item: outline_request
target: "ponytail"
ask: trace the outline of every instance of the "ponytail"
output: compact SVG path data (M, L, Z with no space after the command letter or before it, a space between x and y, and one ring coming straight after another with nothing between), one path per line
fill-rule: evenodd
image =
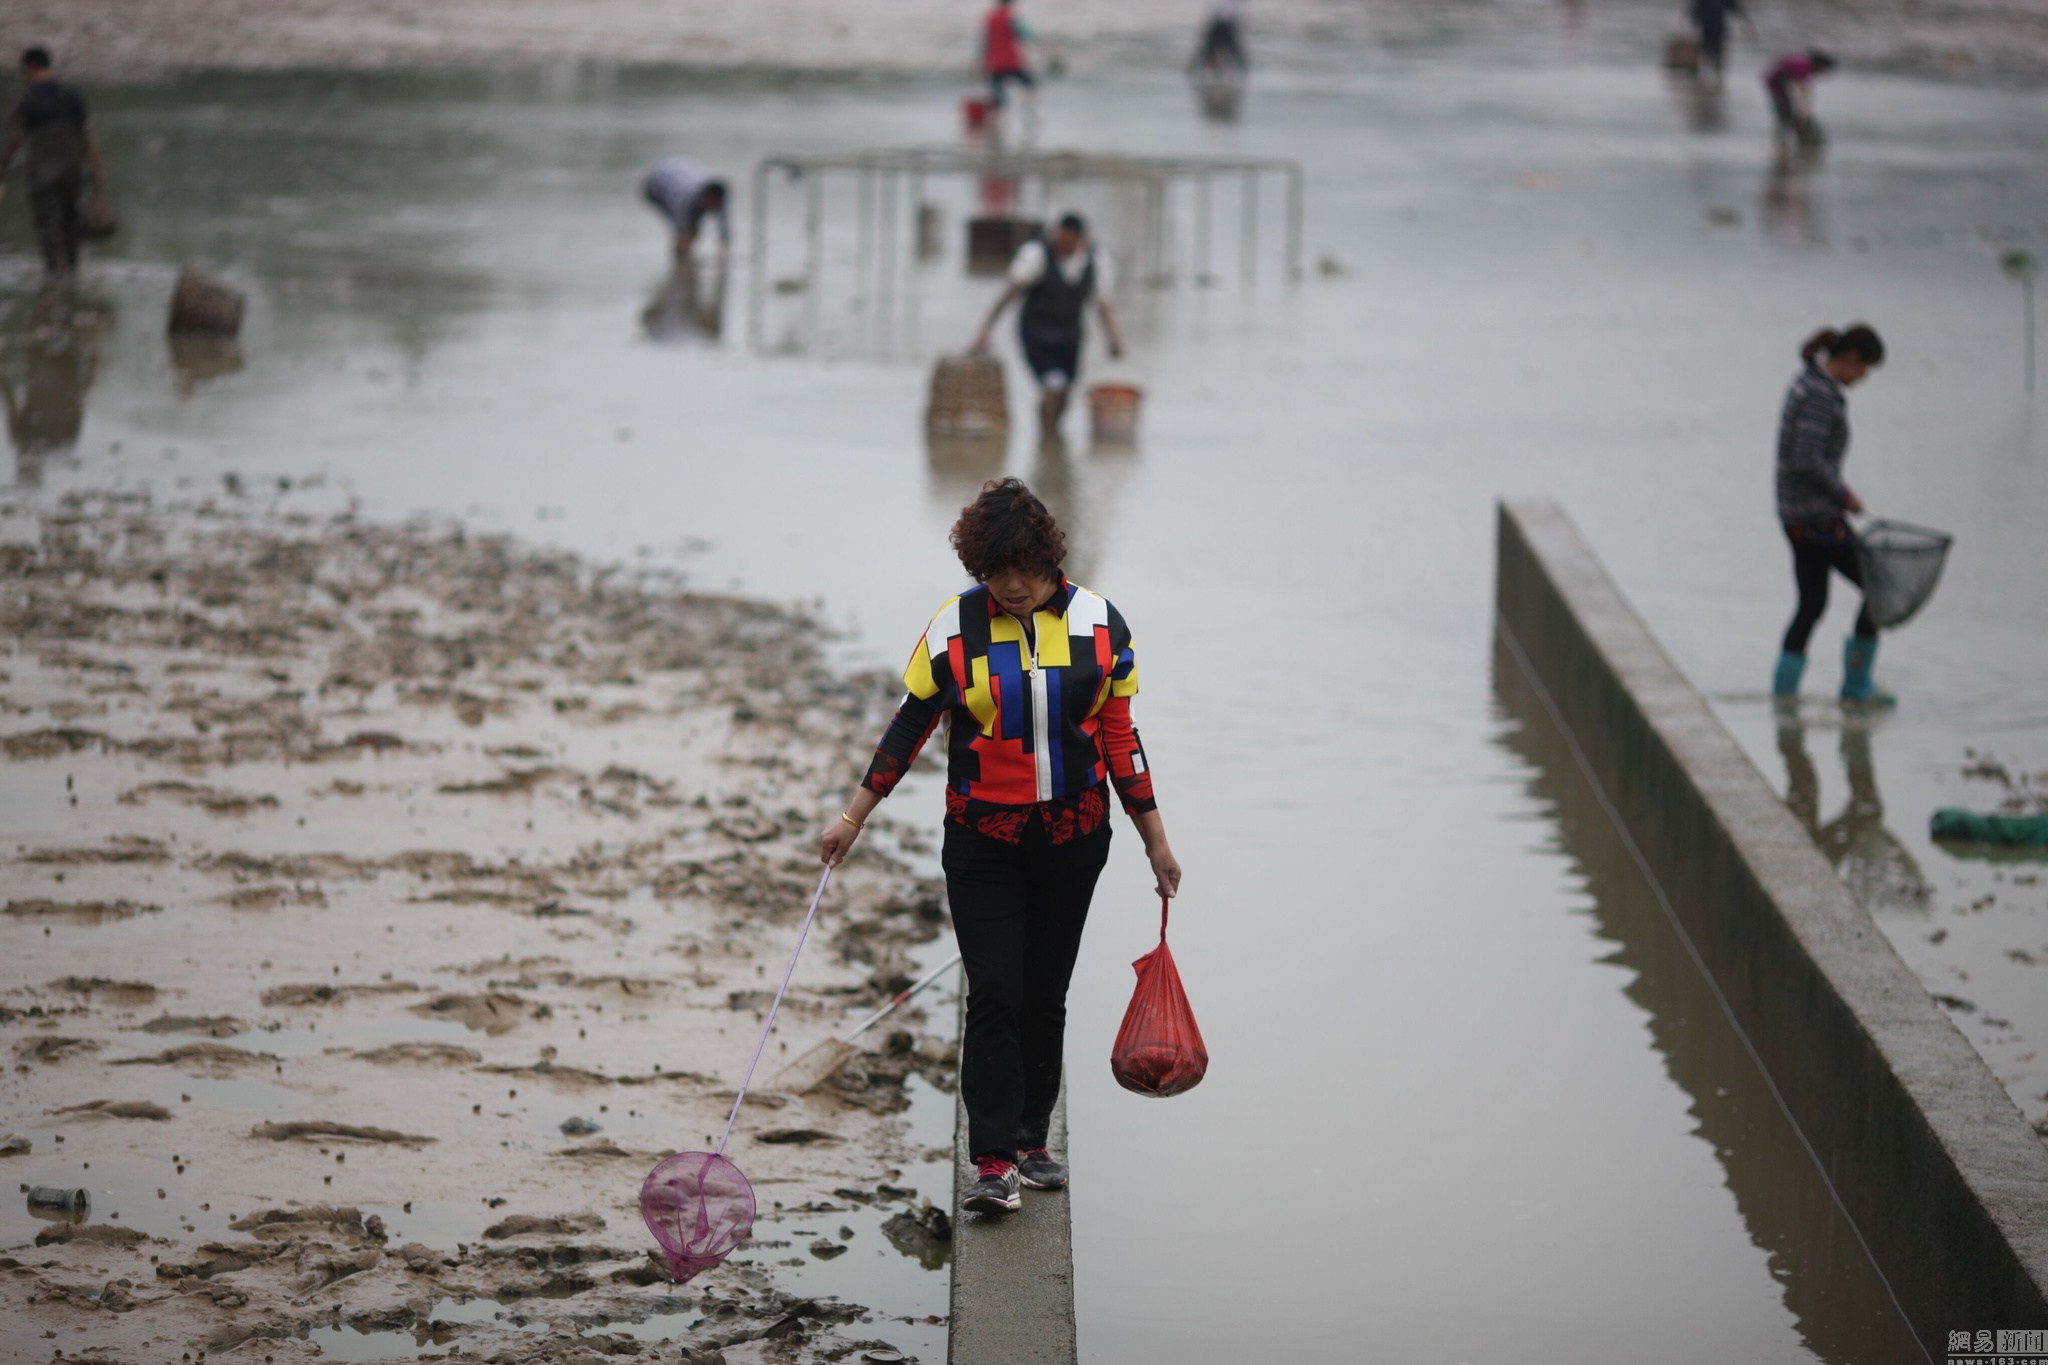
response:
M1869 366L1881 365L1886 355L1884 342L1869 324L1855 323L1844 329L1823 328L1808 338L1800 348L1801 359L1809 363L1816 363L1821 356L1853 355Z
M1809 363L1815 363L1820 357L1833 353L1841 344L1843 339L1841 333L1832 328L1823 328L1812 335L1802 344L1799 352L1802 360Z

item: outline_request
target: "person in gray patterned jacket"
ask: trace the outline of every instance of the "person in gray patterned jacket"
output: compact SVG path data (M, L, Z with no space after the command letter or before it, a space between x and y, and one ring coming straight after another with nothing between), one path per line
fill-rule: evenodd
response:
M1782 411L1776 458L1777 512L1791 546L1798 603L1784 636L1771 690L1776 698L1795 698L1805 667L1808 641L1827 604L1831 573L1837 572L1861 588L1861 572L1846 515L1863 511L1863 503L1840 476L1849 438L1845 392L1884 360L1885 348L1875 329L1859 322L1841 330L1823 329L1804 342L1800 354L1805 366L1788 391ZM1843 701L1887 706L1894 699L1877 688L1872 676L1878 642L1877 629L1866 608L1860 611L1844 652Z

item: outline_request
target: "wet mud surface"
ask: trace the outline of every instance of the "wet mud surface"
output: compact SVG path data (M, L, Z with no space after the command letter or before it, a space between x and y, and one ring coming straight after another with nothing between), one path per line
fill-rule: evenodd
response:
M0 511L0 622L11 645L0 667L8 966L0 992L1 1103L13 1128L0 1169L23 1185L85 1189L89 1207L45 1222L10 1191L0 1215L0 1348L12 1358L159 1360L187 1351L264 1361L432 1350L506 1361L610 1360L679 1342L693 1361L835 1361L903 1338L884 1310L790 1285L792 1275L898 1223L896 1257L931 1257L927 1193L904 1182L935 1160L905 1122L913 1090L951 1087L951 1018L903 1012L830 1085L799 1099L767 1085L779 1063L910 981L914 951L941 927L935 889L881 850L837 878L731 1148L761 1200L755 1238L724 1267L672 1289L637 1214L640 1178L664 1154L716 1138L812 885L818 795L850 783L885 685L825 666L817 623L800 614L441 525L375 526L269 506L179 505L108 495Z

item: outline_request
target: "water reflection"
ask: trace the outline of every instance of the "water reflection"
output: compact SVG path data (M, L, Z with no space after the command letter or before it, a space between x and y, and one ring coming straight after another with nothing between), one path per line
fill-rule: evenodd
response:
M1830 821L1821 819L1819 776L1807 751L1805 726L1795 717L1786 717L1777 726L1777 746L1787 768L1786 803L1858 900L1869 909L1903 909L1926 914L1932 904L1932 889L1911 853L1885 825L1883 803L1873 771L1871 729L1863 724L1846 724L1840 733L1840 752L1850 794L1841 812Z
M112 329L113 312L110 304L80 295L67 283L50 283L30 295L0 299L0 395L15 463L14 482L20 487L39 487L47 458L75 447L82 429L88 393L98 373L101 349Z
M188 399L209 381L240 372L244 367L244 359L238 342L231 338L183 334L168 336L167 340L178 396Z
M1821 163L1822 151L1818 146L1780 144L1774 150L1772 163L1761 198L1761 217L1768 233L1796 245L1824 245L1823 225L1816 210L1811 190L1811 178Z
M1697 133L1710 134L1723 131L1728 124L1723 85L1717 81L1693 78L1679 78L1670 82L1674 100L1679 106L1689 130Z
M728 266L722 257L714 262L682 262L664 279L641 312L640 321L648 340L664 345L717 344L722 334L728 279Z
M925 436L931 505L942 512L954 512L973 499L986 481L1000 475L1006 456L1008 441L1007 432L971 434L944 434L928 430Z
M1602 960L1632 973L1623 991L1643 1012L1645 1024L1672 1080L1688 1095L1695 1134L1712 1147L1752 1243L1763 1252L1803 1342L1818 1359L1843 1365L1925 1358L1807 1151L1625 842L1516 659L1496 638L1492 673L1500 720L1498 743L1528 765L1527 791L1552 818L1558 846L1583 879L1594 932L1612 947Z

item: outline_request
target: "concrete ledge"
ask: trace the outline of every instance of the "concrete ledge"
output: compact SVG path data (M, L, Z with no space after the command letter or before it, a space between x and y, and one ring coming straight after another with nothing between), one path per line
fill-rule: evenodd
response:
M1931 1358L1947 1356L1948 1331L2048 1327L2048 1152L1966 1039L1948 1021L1730 735L1665 655L1556 504L1503 502L1498 523L1497 607L1500 632L1548 700L1858 1230Z
M1075 1365L1078 1350L1075 1320L1070 1205L1068 1192L1024 1192L1021 1210L998 1218L957 1211L973 1170L968 1149L968 1123L963 1101L956 1100L956 1170L948 1358L951 1365ZM1064 1158L1069 1150L1064 1089L1052 1114L1048 1137L1049 1150Z

